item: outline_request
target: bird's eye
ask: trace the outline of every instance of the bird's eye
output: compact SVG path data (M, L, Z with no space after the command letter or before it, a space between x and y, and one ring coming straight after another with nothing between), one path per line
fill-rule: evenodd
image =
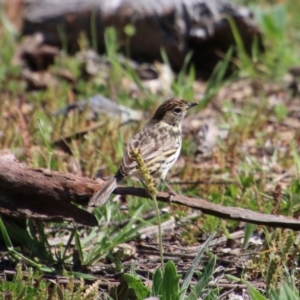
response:
M181 108L174 108L173 112L174 114L178 114L181 113Z

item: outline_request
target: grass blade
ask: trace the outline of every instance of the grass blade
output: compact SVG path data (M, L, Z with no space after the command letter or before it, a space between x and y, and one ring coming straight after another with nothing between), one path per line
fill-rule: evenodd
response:
M209 261L203 272L200 277L195 287L193 287L191 292L187 298L187 300L195 300L199 299L203 289L207 286L208 282L210 281L214 271L216 263L216 257L214 254Z
M214 233L210 235L210 236L205 242L202 247L199 253L195 258L191 266L187 272L183 280L182 287L181 285L181 290L183 291L180 297L180 300L182 300L186 299L186 292L189 286L193 275L204 253L212 239L214 238L215 234L216 233Z

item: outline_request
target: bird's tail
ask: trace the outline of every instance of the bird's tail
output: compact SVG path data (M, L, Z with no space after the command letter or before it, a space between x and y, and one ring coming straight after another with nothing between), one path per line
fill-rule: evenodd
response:
M88 204L88 206L92 206L96 207L101 206L105 203L110 195L117 186L119 179L118 181L116 177L113 177L104 183L104 184L95 194L90 200Z

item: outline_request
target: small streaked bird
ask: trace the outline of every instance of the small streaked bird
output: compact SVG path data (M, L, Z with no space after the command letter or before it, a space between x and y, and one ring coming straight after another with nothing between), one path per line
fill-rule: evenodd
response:
M177 160L180 154L182 142L182 134L181 132L182 122L188 110L198 104L196 103L189 103L182 99L178 98L173 98L166 101L158 108L150 121L132 138L128 144L119 169L113 178L105 182L103 186L96 192L89 202L88 206L99 206L104 204L109 196L117 186L125 177L135 178L141 180L141 175L136 162L131 155L132 149L138 149L141 154L149 172L153 178L161 179L170 191L173 191L166 182L165 178L168 172Z

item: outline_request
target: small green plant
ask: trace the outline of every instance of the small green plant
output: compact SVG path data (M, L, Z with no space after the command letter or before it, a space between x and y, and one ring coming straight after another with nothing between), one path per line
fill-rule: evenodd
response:
M273 300L279 300L283 299L298 300L300 295L298 290L296 286L289 286L284 280L280 285L280 286L279 290L272 289L268 294L268 298L264 297L260 291L259 291L249 283L247 283L248 287L248 292L251 300L268 300L266 299Z
M267 286L265 291L269 292L278 289L278 283L281 282L285 274L285 270L294 268L293 264L294 262L292 257L294 256L294 245L295 237L294 232L290 230L286 230L276 229L270 234L265 230L266 236L263 248L260 252L258 257L254 260L250 260L248 263L249 270L248 273L255 277L260 273L265 278Z
M91 285L85 285L83 279L75 281L74 276L70 276L66 273L64 274L66 277L66 283L61 284L57 281L50 279L51 280L43 279L38 273L34 273L32 268L28 268L26 272L22 269L22 265L19 263L16 267L16 273L12 281L2 280L0 287L0 300L9 299L27 299L25 300L54 299L67 300L72 299L77 300L86 299L95 300L99 298L98 286L100 282L98 281Z
M129 287L133 290L137 299L142 300L146 297L155 296L162 300L166 300L170 299L175 300L181 300L185 299L192 300L196 300L207 291L207 286L215 269L216 257L212 255L202 273L196 272L198 278L195 286L191 286L191 281L202 257L214 235L213 233L203 245L200 252L194 259L183 280L182 284L180 284L180 279L181 277L178 273L175 264L171 261L167 262L164 269L158 268L153 276L153 283L152 290L144 285L140 279L134 274L124 274L124 279ZM203 299L217 299L217 297L210 298L217 293L215 291L211 292ZM188 291L189 287L191 291Z

